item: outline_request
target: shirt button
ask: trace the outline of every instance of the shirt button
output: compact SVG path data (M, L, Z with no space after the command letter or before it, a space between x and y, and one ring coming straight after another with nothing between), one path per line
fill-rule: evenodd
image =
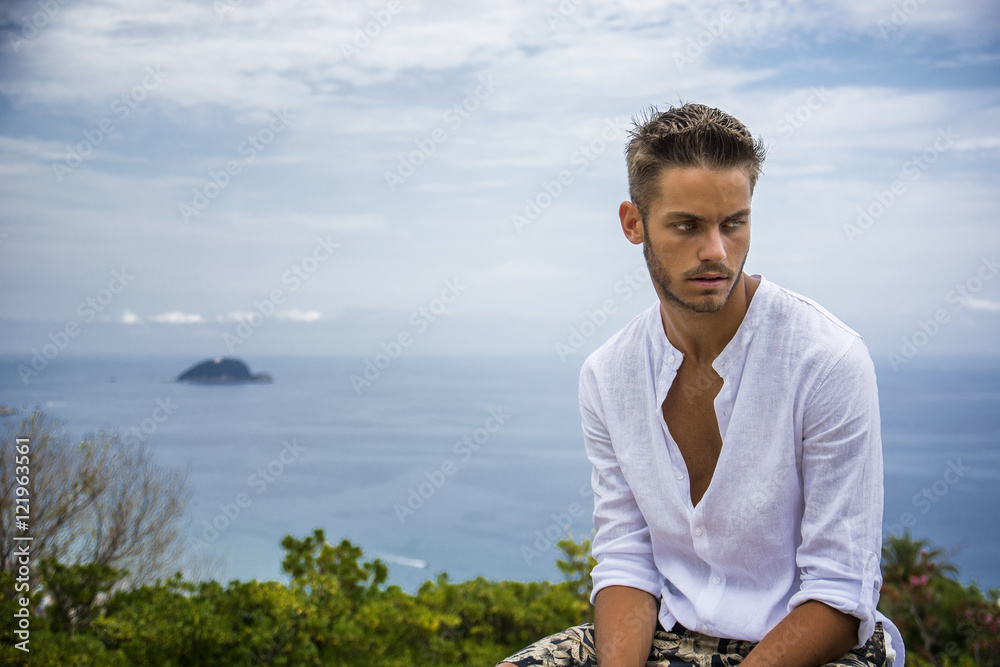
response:
M668 358L668 362L672 363L673 362L675 361L675 357L672 355Z
M679 480L683 480L684 478L684 474L680 472L676 472L675 475L676 479Z
M708 631L708 627L706 625L702 625L700 628L700 632L705 635Z
M696 529L695 527L694 534L697 536L702 536L704 531L701 527L697 527Z
M721 578L717 576L716 576L711 579L713 584L720 584L721 582Z

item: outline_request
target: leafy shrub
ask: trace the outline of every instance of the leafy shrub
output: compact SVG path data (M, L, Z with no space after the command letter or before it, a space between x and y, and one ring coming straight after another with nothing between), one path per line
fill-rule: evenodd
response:
M285 536L282 568L290 577L288 584L271 581L189 582L177 574L166 580L105 595L118 573L83 565L64 566L48 561L42 569L42 588L32 595L31 654L17 651L6 634L0 642L0 665L107 667L211 667L268 665L294 667L376 667L488 665L549 634L592 619L590 570L593 566L589 541L564 540L558 544L565 557L557 564L566 577L564 583L495 581L480 578L455 583L445 573L423 584L414 596L387 584L388 568L379 560L364 561L362 550L345 540L336 545L328 544L322 529L303 539ZM880 607L899 627L906 641L909 665L948 667L1000 664L997 590L985 594L975 586L962 586L941 550L907 536L887 540L884 551L884 580ZM15 603L6 597L0 600L0 612L9 617ZM0 586L11 584L9 573L0 572ZM38 606L46 590L49 601L42 611Z
M945 552L924 540L913 540L908 532L902 536L889 536L883 548L883 583L880 596L880 610L896 624L902 635L907 651L907 662L916 665L1000 665L1000 590L991 590L985 594L974 584L966 587L956 579L958 569L947 560Z

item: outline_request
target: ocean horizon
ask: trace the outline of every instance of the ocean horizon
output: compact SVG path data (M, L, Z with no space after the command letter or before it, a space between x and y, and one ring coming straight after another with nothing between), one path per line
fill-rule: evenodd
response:
M390 565L390 582L412 591L441 571L454 579L559 580L555 542L567 534L579 539L591 536L593 504L577 406L577 380L582 357L400 357L379 368L356 357L243 356L253 372L273 375L273 384L206 386L173 382L173 378L202 359L177 356L64 356L24 382L16 369L31 357L0 355L0 402L23 411L38 407L61 421L74 440L99 429L117 429L125 441L148 441L161 465L186 471L192 494L186 538L190 548L218 566L208 574L219 579L282 579L280 539L288 534L301 538L322 527L330 544L347 539ZM917 357L896 371L875 358L879 384L885 469L885 535L905 530L948 551L964 582L976 580L982 588L1000 587L1000 537L988 528L1000 507L1000 357Z

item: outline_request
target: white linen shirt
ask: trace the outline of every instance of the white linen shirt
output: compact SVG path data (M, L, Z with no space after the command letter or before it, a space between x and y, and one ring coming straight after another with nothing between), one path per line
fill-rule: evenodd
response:
M861 337L816 303L755 275L761 280L739 329L712 365L725 382L714 402L723 445L710 486L696 506L692 505L687 467L663 418L661 406L684 358L664 334L658 303L647 309L587 358L582 368L579 391L586 450L593 465L592 482L595 497L593 554L598 563L593 570L593 602L601 589L614 585L634 587L661 599L659 621L668 630L677 622L690 629L718 637L758 641L800 603L814 599L860 619L857 647L865 643L880 620L898 652L903 647L897 630L876 609L882 577L880 567L883 502L883 475L878 398L873 362Z

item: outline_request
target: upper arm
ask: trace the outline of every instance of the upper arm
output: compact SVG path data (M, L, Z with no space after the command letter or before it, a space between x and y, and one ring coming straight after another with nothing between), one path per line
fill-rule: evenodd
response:
M864 342L858 337L833 366L807 399L803 420L802 477L804 503L800 545L795 556L802 580L800 591L791 599L790 608L813 598L860 620L859 644L863 643L874 629L874 613L881 581L880 566L883 497L882 456L878 396L874 367Z
M581 378L580 403L583 432L588 456L592 464L592 486L594 493L594 521L596 533L593 542L593 556L599 562L592 574L594 582L593 600L602 587L614 585L627 586L645 591L659 598L663 579L654 566L649 529L622 469L606 423L603 408L586 376Z

